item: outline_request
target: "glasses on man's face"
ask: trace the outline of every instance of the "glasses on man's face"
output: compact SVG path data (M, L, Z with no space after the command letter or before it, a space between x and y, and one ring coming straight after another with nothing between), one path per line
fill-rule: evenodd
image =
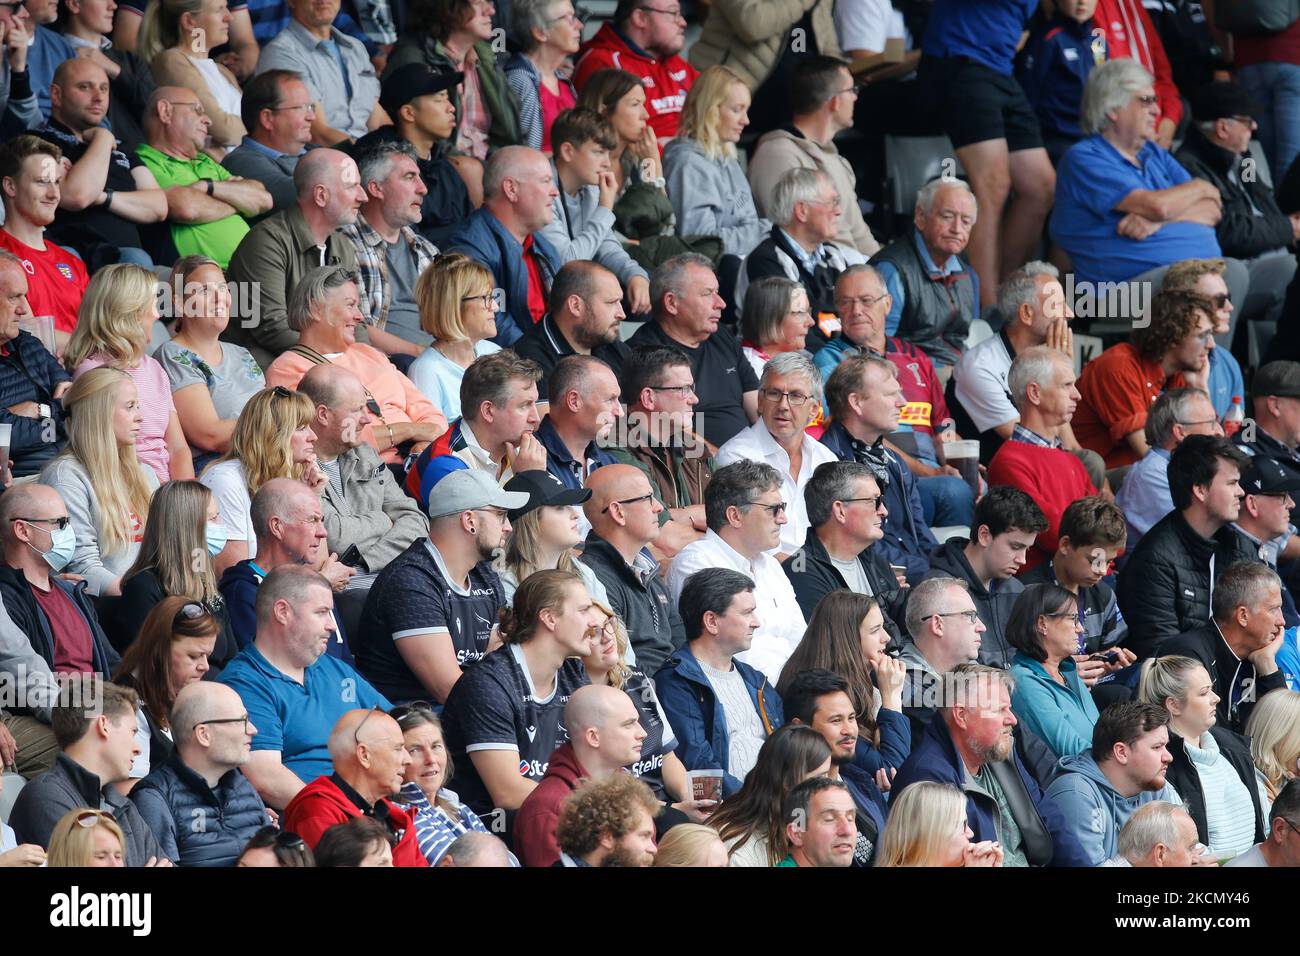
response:
M694 384L684 384L686 385L663 386L650 386L653 391L674 392L684 395L692 394L696 394L696 390Z
M886 297L887 293L882 293L881 295L875 296L863 296L838 298L835 301L836 308L841 312L846 313L851 311L856 307L861 307L865 309L869 309Z
M307 103L305 104L267 108L269 111L276 112L284 111L289 112L298 112L303 113L314 112L315 108L314 103Z
M784 502L780 502L772 504L760 502L750 502L751 507L764 509L769 512L769 516L773 519L785 513L788 505Z
M1235 115L1228 118L1252 130L1258 129L1258 123L1254 118L1244 115Z
M505 521L508 517L508 513L506 510L498 508L482 508L478 509L473 509L479 512L491 515L499 521Z
M760 395L768 401L779 405L783 399L788 401L791 408L802 408L812 396L799 392L784 391L777 389L769 388L760 390Z
M874 511L878 511L882 505L884 498L883 494L875 496L868 496L839 499L842 503L847 504L857 502L867 503L870 509Z
M830 206L836 208L841 208L841 202L839 196L829 198L825 198L805 200L808 205L825 206Z
M249 716L246 712L243 716L239 717L204 720L195 723L195 727L202 725L237 724L243 724L242 730L245 734L249 733Z
M653 499L653 492L644 495L635 497L631 499L623 499L612 502L600 510L602 514L607 513L614 503L625 507L634 504L651 500Z
M10 519L11 521L22 521L28 523L54 524L58 530L62 530L68 527L71 519L67 516L61 516L52 518L39 518L15 517Z
M202 117L206 115L206 111L200 102L196 101L192 102L186 101L166 101L175 107L186 107L194 111L197 116Z
M1217 418L1212 418L1207 420L1189 421L1176 421L1176 423L1186 428L1191 427L1217 424Z
M973 625L979 622L979 614L975 609L950 612L938 612L929 617L964 617L969 624Z
M1138 95L1134 97L1141 105L1148 108L1154 106L1158 103L1158 97L1153 94L1148 95Z

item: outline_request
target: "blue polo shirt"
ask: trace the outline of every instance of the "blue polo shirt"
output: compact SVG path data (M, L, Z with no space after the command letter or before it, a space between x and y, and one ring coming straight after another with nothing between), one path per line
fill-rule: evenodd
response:
M1227 348L1217 347L1209 352L1208 391L1217 417L1222 421L1231 407L1233 396L1242 398L1243 410L1246 396L1242 372L1238 361Z
M283 765L307 782L334 772L326 745L332 729L343 714L353 709L391 708L391 703L354 669L340 660L325 654L304 671L304 684L300 684L274 667L257 648L255 643L249 643L226 667L219 680L239 693L250 719L257 729L251 745L254 751L280 751Z
M547 450L547 470L568 488L574 490L583 489L590 472L605 465L616 464L617 460L608 452L600 448L594 441L589 443L584 453L584 462L574 459L547 416L542 421L534 436Z
M1150 141L1138 153L1136 166L1100 135L1093 135L1079 142L1067 152L1059 165L1055 204L1050 223L1050 235L1071 257L1078 280L1094 282L1124 282L1146 271L1189 258L1216 258L1222 255L1213 227L1187 222L1168 222L1141 242L1118 235L1116 229L1124 214L1114 208L1135 190L1161 190L1181 185L1192 178L1170 153Z
M1025 26L1039 6L1038 0L934 0L922 46L925 55L940 57L965 57L980 63L1005 76L1011 75L1017 45Z

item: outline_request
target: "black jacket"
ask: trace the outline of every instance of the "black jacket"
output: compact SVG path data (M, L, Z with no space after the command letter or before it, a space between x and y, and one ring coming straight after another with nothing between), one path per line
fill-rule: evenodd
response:
M1186 751L1182 737L1172 733L1167 747L1173 758L1166 775L1166 782L1173 786L1196 824L1200 842L1209 845L1207 811L1199 774ZM1255 815L1255 844L1263 842L1265 834L1264 823L1255 771L1247 739L1225 728L1215 726L1210 729L1223 757L1233 766L1250 795Z
M790 581L805 619L811 619L814 610L824 596L832 591L848 589L847 583L831 561L825 547L814 529L810 529L803 546L781 564ZM858 557L885 618L885 624L895 643L901 639L901 631L898 625L904 618L908 591L900 588L887 559L880 555L875 547L869 547L860 553Z
M1194 658L1202 663L1212 678L1214 690L1220 699L1216 709L1218 726L1231 729L1237 733L1244 733L1246 725L1257 701L1270 691L1286 688L1285 678L1280 670L1265 676L1258 675L1254 666L1247 660L1238 660L1222 636L1216 623L1211 621L1199 627L1166 640L1161 647L1161 655L1180 655ZM1235 696L1240 702L1234 707L1231 702Z
M158 842L132 802L110 785L101 786L101 780L65 754L60 753L52 769L29 782L18 795L9 819L19 843L34 843L48 849L53 827L68 811L79 808L104 809L111 813L124 834L124 862L127 867L143 867L150 858L164 855Z
M964 548L968 543L968 538L954 538L942 543L930 557L931 571L926 577L949 576L965 581L986 631L982 636L978 662L1008 669L1016 651L1006 640L1006 626L1010 613L1025 585L1015 577L991 582L993 591L986 589L975 575L964 553Z
M168 597L154 571L147 569L123 580L121 600L114 603L114 613L105 622L114 646L122 653L136 639L145 620L157 604ZM216 619L220 628L210 661L214 679L239 650L222 600L209 603L209 609Z
M1224 255L1245 259L1254 257L1270 250L1288 247L1294 242L1291 222L1280 210L1273 192L1250 167L1256 161L1251 157L1237 155L1209 141L1196 126L1192 125L1175 157L1192 176L1209 182L1219 190L1223 202L1221 219L1214 229Z
M39 340L29 333L21 330L0 356L0 422L12 425L10 450L11 466L14 477L25 477L37 474L67 444L62 402L53 398L54 389L71 377ZM50 427L42 419L16 415L7 409L27 401L49 405L51 410Z
M656 571L645 581L631 568L616 549L593 531L585 541L582 561L590 568L605 587L613 609L624 622L637 659L637 666L646 673L656 673L671 654L686 643L685 631L678 609L671 601L664 581Z
M143 715L149 732L149 768L151 772L166 763L173 755L175 751L174 741L162 728L141 697L140 702L140 711ZM140 687L134 674L123 674L113 682L139 693Z
M1233 530L1225 525L1212 540L1205 540L1189 526L1180 511L1174 510L1156 523L1139 542L1118 577L1116 592L1121 612L1129 627L1128 635L1122 643L1142 660L1161 653L1161 642L1206 623L1210 616L1211 575L1210 564L1217 551L1216 566L1221 572L1231 558Z
M0 598L13 621L27 636L33 648L53 671L54 665L55 640L48 619L31 592L31 588L22 572L12 567L0 565ZM95 672L108 677L119 662L120 658L109 642L100 624L92 601L85 591L87 586L84 581L73 584L51 574L50 584L63 590L89 624L93 642L92 666Z

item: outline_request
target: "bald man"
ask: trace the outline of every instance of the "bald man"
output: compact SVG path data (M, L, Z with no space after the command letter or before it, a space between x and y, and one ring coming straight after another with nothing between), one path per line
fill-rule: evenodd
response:
M484 172L484 204L449 235L449 250L461 252L491 269L497 286L505 293L504 311L498 314L496 343L507 348L543 317L552 281L564 261L539 232L552 220L552 202L559 194L554 182L551 163L541 152L522 146L502 147L488 159Z
M401 788L404 769L411 763L401 730L396 720L377 708L373 710L350 710L338 720L329 738L328 747L334 770L332 775L319 777L300 791L286 807L282 824L284 829L298 834L314 849L326 829L362 815L371 816L386 826L395 842L392 852L394 866L427 867L427 861L418 848L413 814L396 806L387 799Z
M593 527L584 545L583 561L604 584L612 607L626 625L640 668L648 674L655 673L673 651L685 643L685 632L678 610L673 604L648 547L659 535L658 515L664 510L653 494L648 477L633 465L611 464L590 473L587 484L594 494L584 505L584 514Z
M271 208L273 198L260 182L232 176L208 151L210 123L195 92L181 87L159 87L147 101L144 120L146 141L135 153L167 196L166 221L171 224L171 239L179 256L208 255L224 268L249 230L245 217L258 216Z
M233 689L214 682L200 681L182 688L173 705L169 721L176 750L165 764L152 768L148 776L133 788L130 797L171 861L180 866L234 866L246 842L263 826L272 822L259 794L239 769L248 762L254 727L239 695Z
M500 868L512 866L511 854L501 839L491 834L471 830L464 833L453 842L438 863L439 867L481 867Z
M314 149L304 154L295 167L294 182L298 198L296 205L272 214L258 222L241 242L230 261L228 277L238 291L226 337L249 350L265 370L277 355L298 343L298 335L287 323L287 304L290 293L310 270L327 265L339 265L355 273L358 262L353 244L340 230L343 225L354 224L366 197L356 163L345 153L332 149ZM357 327L357 341L369 342L366 325Z
M168 200L151 172L135 156L118 149L115 131L102 125L110 107L110 79L102 67L92 60L80 57L64 61L55 71L50 93L52 102L50 121L33 132L58 146L72 165L63 179L58 215L46 230L46 238L77 251L92 273L105 263L132 262L151 267L153 261L144 250L138 225L162 222L168 214Z
M622 690L605 685L591 684L575 690L565 707L565 724L571 738L552 753L546 773L520 807L513 828L513 845L525 866L548 867L560 859L560 851L554 834L562 801L585 780L606 778L639 759L646 732L640 722L636 707Z

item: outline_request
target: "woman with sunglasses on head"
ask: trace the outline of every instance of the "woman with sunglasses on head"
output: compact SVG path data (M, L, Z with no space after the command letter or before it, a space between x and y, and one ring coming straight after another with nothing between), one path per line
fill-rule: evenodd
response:
M112 642L124 654L137 637L153 608L166 597L182 596L203 606L218 623L218 638L210 660L214 678L239 649L231 629L213 569L213 558L225 546L226 534L215 498L210 490L195 480L167 482L154 494L138 558L122 578L122 596L107 624Z
M696 823L705 822L715 806L715 801L694 801L684 765L675 753L677 740L657 697L652 681L633 664L627 662L630 650L626 629L621 621L607 605L597 601L594 606L603 618L593 650L582 659L590 682L624 690L635 706L641 726L646 732L639 760L632 765L631 772L649 786L657 798Z
M1091 747L1098 711L1089 690L1080 679L1074 658L1083 629L1079 619L1078 599L1075 594L1056 584L1035 584L1027 587L1017 598L1007 623L1006 637L1016 653L1009 670L1016 680L1011 702L1016 716L1059 757L1075 755Z
M138 554L151 498L159 483L156 473L139 462L134 451L141 421L140 404L136 385L125 372L106 367L92 370L78 377L62 400L69 417L67 447L41 471L40 482L57 490L63 499L74 535L72 557L59 569L84 577L90 595L120 595L122 574L133 564Z
M537 570L554 568L578 574L593 600L608 605L606 590L593 571L582 562L577 547L582 541L577 508L591 497L590 489L570 490L545 470L527 470L515 474L504 486L504 491L525 493L530 496L526 506L508 511L511 531L506 543L504 561L498 569L504 602L510 605L520 582Z
M160 483L171 478L193 478L195 473L191 454L175 410L167 375L157 360L146 354L158 315L157 306L157 277L154 272L137 265L119 264L102 267L91 279L81 305L77 324L62 359L75 378L103 365L119 369L131 376L139 393L142 420L136 442L136 453L140 461L154 471Z
M441 721L430 705L423 701L395 707L390 713L402 730L411 763L404 772L404 784L394 800L414 812L418 846L430 866L437 866L448 849L459 836L469 831L490 832L481 819L461 803L457 794L445 786L454 774L454 767L446 750ZM519 866L517 859L511 854L512 865Z
M274 826L266 826L257 831L244 847L236 864L237 868L306 868L315 866L314 855L303 839L295 833L284 831Z
M491 339L497 334L496 315L500 307L494 294L495 278L485 266L460 253L447 253L436 257L415 282L415 299L419 307L421 328L435 340L410 366L408 376L420 392L442 411L449 422L461 417L460 386L465 370L478 358L501 350Z
M155 766L159 766L171 756L175 746L169 719L176 696L184 686L202 679L210 669L209 658L217 642L219 631L218 622L210 612L190 597L166 597L158 603L146 618L138 636L126 650L114 674L114 682L137 692L139 703L136 714L140 753L133 763L128 780L117 786L125 794Z
M199 480L212 491L217 500L228 541L214 559L214 572L219 579L226 569L243 560L256 557L256 536L251 529L251 499L263 485L276 477L301 479L318 492L326 479L316 463L314 447L316 436L311 427L316 408L305 395L277 386L258 392L250 399L241 412L232 433L229 450L206 470ZM325 572L336 589L350 577Z
M177 325L176 335L153 353L167 375L178 419L190 448L196 474L220 454L227 451L239 413L250 398L265 386L264 374L248 349L219 339L230 321L232 298L222 270L215 260L199 254L178 259L169 278L169 291Z
M110 868L125 867L125 839L122 831L111 813L97 809L79 808L68 812L55 825L51 834L45 865L52 868L75 867Z
M853 763L875 776L881 791L889 790L889 776L907 759L911 749L911 729L902 709L902 692L906 677L905 663L884 653L891 639L882 610L874 598L847 589L830 592L817 604L801 642L784 665L777 687L778 696L784 694L798 674L811 669L826 669L847 680L860 732Z

